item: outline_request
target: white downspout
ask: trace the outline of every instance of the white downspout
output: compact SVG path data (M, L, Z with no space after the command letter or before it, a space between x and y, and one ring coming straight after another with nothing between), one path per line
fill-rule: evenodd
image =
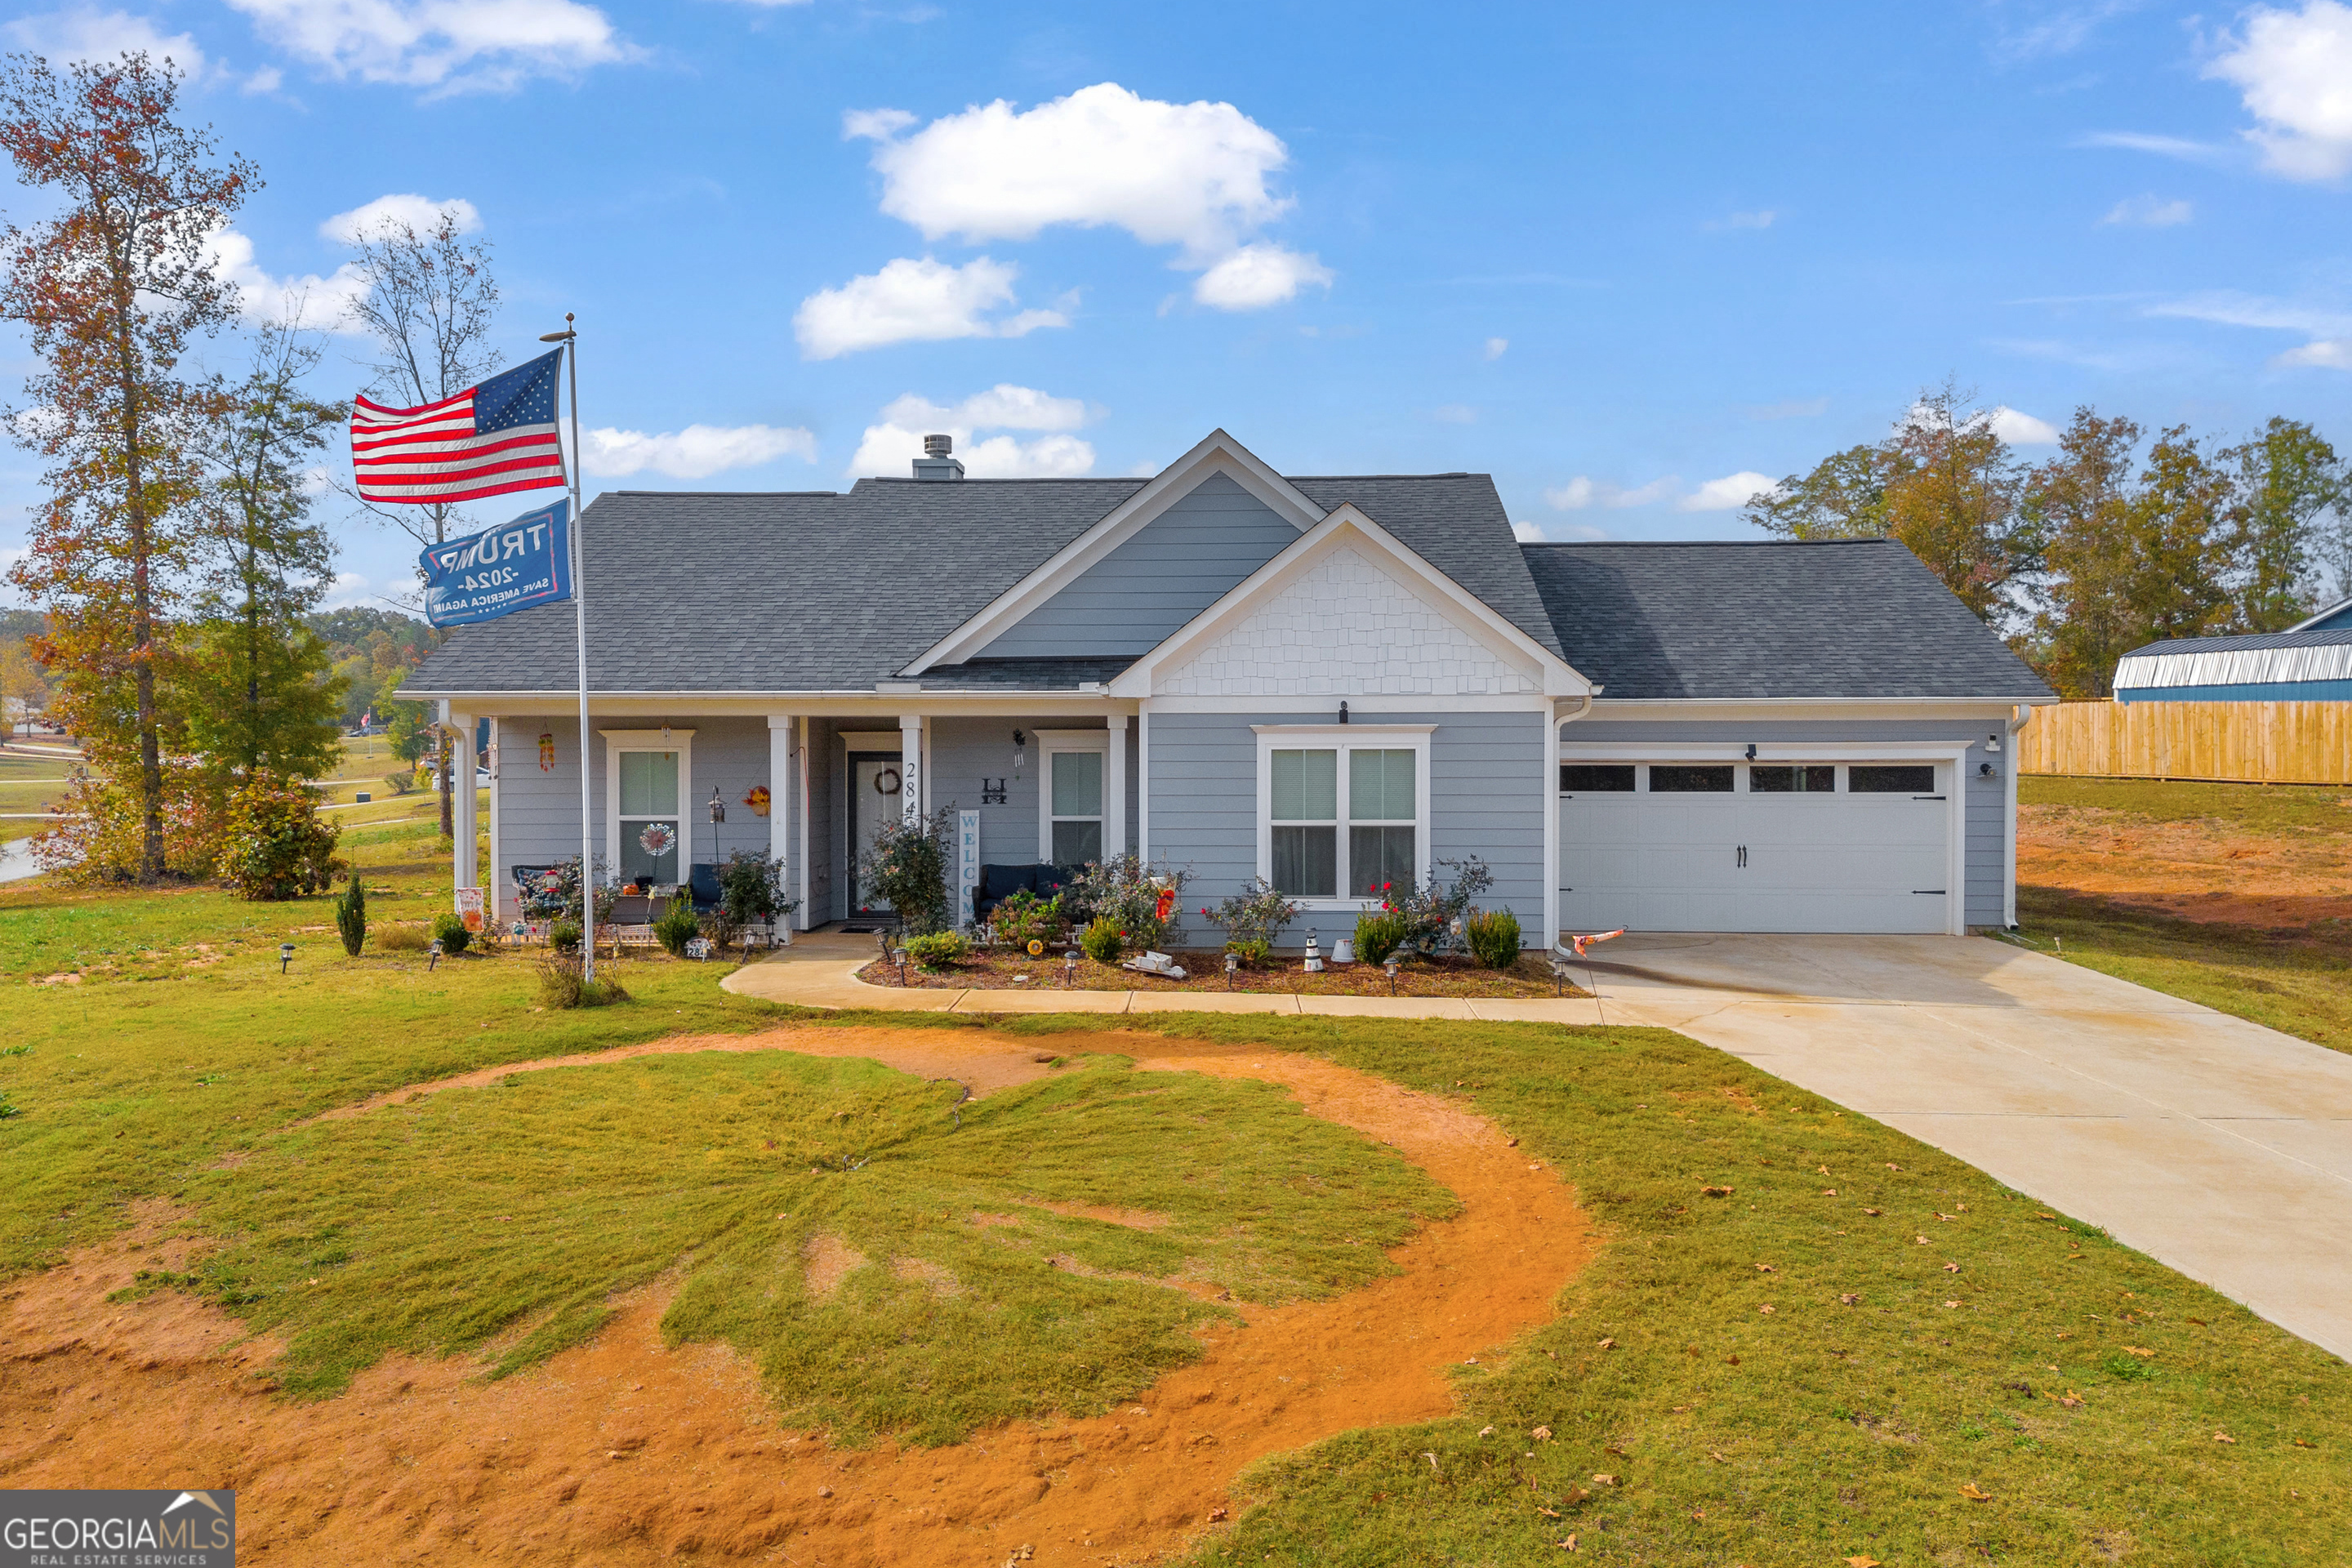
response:
M2015 704L2007 729L2006 758L2004 762L2005 824L2004 928L2015 931L2017 923L2018 754L2017 736L2033 719L2034 710L2031 705Z
M1553 702L1550 721L1546 727L1546 749L1541 796L1543 806L1545 950L1557 946L1561 938L1559 881L1562 847L1559 837L1559 795L1560 731L1564 724L1588 716L1597 687L1581 695L1576 711L1562 715L1558 700Z

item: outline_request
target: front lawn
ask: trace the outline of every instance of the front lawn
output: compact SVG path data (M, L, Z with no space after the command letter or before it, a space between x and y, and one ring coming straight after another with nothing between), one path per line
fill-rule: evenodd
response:
M719 991L719 966L653 961L625 966L633 1002L591 1012L542 1012L529 961L341 953L325 901L250 906L204 889L153 895L0 889L0 965L16 1007L0 1086L20 1114L0 1121L0 1279L42 1266L125 1223L131 1199L170 1196L222 1245L188 1277L146 1285L201 1291L291 1343L280 1397L331 1398L342 1377L395 1345L481 1355L486 1375L595 1331L607 1293L692 1256L671 1331L738 1343L770 1371L777 1416L940 1440L1041 1405L1085 1408L1149 1382L1216 1300L1163 1286L1180 1254L1244 1300L1351 1289L1381 1266L1380 1245L1446 1204L1413 1170L1257 1084L1156 1079L1099 1055L960 1109L952 1090L869 1064L775 1056L672 1056L546 1071L296 1129L320 1111L467 1070L691 1031L748 1031L799 1016ZM2205 1289L1930 1149L1676 1035L1636 1029L1164 1015L1119 1020L1139 1035L1262 1041L1463 1100L1570 1181L1603 1239L1553 1323L1459 1369L1459 1417L1348 1435L1265 1464L1235 1493L1263 1499L1199 1548L1200 1562L1751 1563L2248 1563L2329 1562L2352 1533L2352 1369ZM352 834L381 920L446 908L446 863L428 824ZM959 1216L1007 1215L983 1240L1007 1263L994 1298L1025 1332L974 1331ZM771 1293L832 1247L929 1265L852 1272L850 1292L798 1317ZM1032 1199L1150 1209L1166 1226L1107 1226ZM827 1020L869 1027L980 1029L977 1019L866 1015ZM1045 1017L1003 1026L1050 1054L1056 1035L1106 1021ZM888 1184L858 1187L842 1167L887 1149ZM1244 1235L1230 1223L1244 1196L1276 1220ZM275 949L290 932L299 956L281 976Z

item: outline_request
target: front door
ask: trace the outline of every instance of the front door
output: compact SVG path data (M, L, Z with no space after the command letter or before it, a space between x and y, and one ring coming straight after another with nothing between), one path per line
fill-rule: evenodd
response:
M852 918L892 912L888 901L867 891L861 869L871 853L876 837L883 826L900 820L903 797L901 759L898 753L856 752L849 754L849 913Z

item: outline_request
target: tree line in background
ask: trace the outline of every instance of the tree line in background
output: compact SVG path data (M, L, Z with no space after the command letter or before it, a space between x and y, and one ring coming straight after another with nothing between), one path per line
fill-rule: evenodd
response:
M289 320L245 329L238 289L218 273L214 241L261 181L256 168L175 120L182 73L136 52L58 71L36 56L8 56L0 69L0 142L21 185L46 193L55 215L0 232L0 317L23 328L37 362L6 422L17 441L47 461L27 551L8 577L39 609L0 644L0 695L35 702L81 742L87 761L58 826L36 848L46 863L92 876L148 881L210 874L239 805L299 798L301 784L334 767L341 727L393 721L397 750L438 752L442 832L452 831L453 744L437 744L426 714L396 698L401 681L439 639L417 619L388 611L319 608L332 582L333 541L313 509L327 489L325 458L350 409L305 390L321 361L320 341ZM366 287L352 321L376 349L371 390L415 405L457 394L499 363L486 343L498 300L485 244L463 240L454 212L424 228L387 216L352 241ZM440 505L378 513L425 542L443 541L462 520ZM245 353L236 372L203 369L199 346L235 331Z
M2154 430L2084 405L2060 435L2054 457L2024 464L2000 434L1994 410L1971 406L1971 396L1949 383L1926 392L1883 440L1847 448L1748 500L1746 521L1793 541L1887 536L1901 542L2066 700L2107 699L2119 658L2145 644L2171 638L2284 630L2352 590L2352 472L2309 424L2278 417L2233 445L2179 425Z

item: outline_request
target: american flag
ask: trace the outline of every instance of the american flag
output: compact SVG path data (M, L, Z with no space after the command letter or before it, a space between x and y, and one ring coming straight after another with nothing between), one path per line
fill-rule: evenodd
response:
M491 377L451 398L413 408L385 408L362 396L354 399L351 433L355 482L362 499L382 502L424 504L460 501L566 483L555 416L561 349Z

